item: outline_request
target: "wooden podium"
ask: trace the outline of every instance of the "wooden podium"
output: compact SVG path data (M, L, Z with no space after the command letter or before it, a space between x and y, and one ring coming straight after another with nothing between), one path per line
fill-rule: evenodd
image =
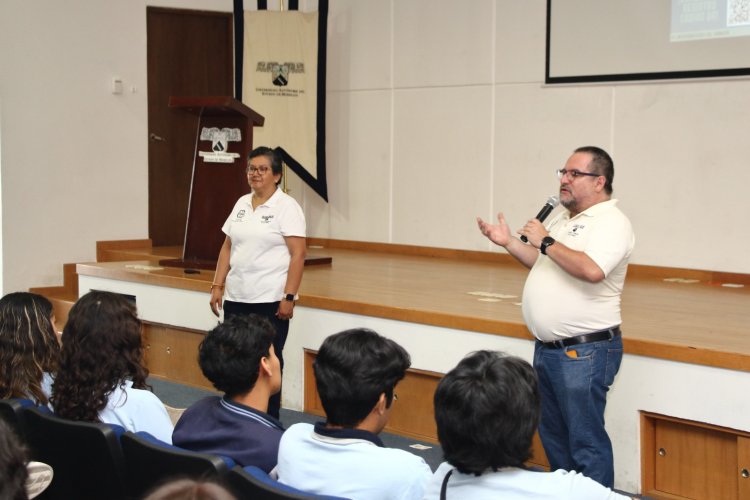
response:
M170 96L169 107L180 108L199 117L194 150L191 187L182 258L161 260L160 265L197 269L214 269L225 236L221 228L238 198L249 192L246 174L247 156L252 149L253 127L264 125L264 117L234 98L228 96L206 97L180 97Z

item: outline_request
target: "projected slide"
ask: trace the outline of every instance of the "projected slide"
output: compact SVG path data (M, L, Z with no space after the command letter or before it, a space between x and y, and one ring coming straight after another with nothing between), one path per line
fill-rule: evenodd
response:
M672 0L672 7L670 40L673 42L744 36L750 35L750 0Z
M548 0L546 83L551 84L730 77L744 77L750 74L750 0Z

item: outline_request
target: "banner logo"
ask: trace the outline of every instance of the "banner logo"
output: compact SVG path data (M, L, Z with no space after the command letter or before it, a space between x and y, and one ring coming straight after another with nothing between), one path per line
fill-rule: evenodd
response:
M305 73L304 63L300 62L295 63L291 62L282 63L267 61L262 61L257 63L256 72L261 73L271 73L271 83L276 86L283 87L288 85L291 73Z

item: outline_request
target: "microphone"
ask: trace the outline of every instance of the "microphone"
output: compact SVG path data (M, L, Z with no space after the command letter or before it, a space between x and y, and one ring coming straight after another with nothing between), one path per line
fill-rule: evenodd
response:
M545 220L553 210L553 209L559 205L559 200L557 196L550 196L545 204L536 216L535 218L541 222ZM529 241L526 236L522 235L520 239L525 243Z

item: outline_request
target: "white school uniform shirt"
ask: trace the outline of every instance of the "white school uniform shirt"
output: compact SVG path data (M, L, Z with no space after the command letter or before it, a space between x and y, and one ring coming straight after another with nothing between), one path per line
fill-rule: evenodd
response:
M128 431L135 432L145 431L162 441L171 444L172 440L173 425L164 405L156 395L146 389L136 389L132 387L132 381L126 380L124 387L117 386L110 395L108 402L104 409L100 411L99 416L101 422L120 425Z

